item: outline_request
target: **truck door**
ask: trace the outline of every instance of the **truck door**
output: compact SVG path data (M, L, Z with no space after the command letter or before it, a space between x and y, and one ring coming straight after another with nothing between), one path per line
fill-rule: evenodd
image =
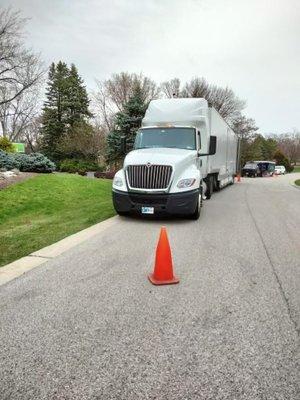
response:
M226 146L226 173L228 177L229 173L229 168L230 170L229 159L230 143L230 131L228 127L227 129Z
M201 137L200 132L201 131L197 130L196 143L197 141L196 145L197 151L201 151ZM201 170L202 162L201 157L198 156L196 161L198 170Z

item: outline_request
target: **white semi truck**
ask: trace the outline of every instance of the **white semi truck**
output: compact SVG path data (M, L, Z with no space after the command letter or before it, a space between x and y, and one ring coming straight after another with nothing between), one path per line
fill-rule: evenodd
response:
M238 152L238 138L219 113L202 98L175 98L155 100L151 101L142 122L142 126L137 133L133 150L125 158L123 168L116 173L113 182L113 203L116 211L121 215L136 212L142 214L158 214L162 213L186 215L194 219L199 218L203 198L210 198L214 191L234 182L234 177L236 173Z

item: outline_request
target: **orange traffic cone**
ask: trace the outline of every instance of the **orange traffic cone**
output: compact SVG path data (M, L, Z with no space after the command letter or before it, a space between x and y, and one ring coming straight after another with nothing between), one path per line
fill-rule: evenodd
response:
M239 172L237 175L237 182L241 182L241 176Z
M161 285L174 284L179 283L179 279L173 275L173 268L171 251L167 234L166 227L161 227L160 235L156 251L156 256L154 270L153 274L149 274L148 277L151 283L155 285Z

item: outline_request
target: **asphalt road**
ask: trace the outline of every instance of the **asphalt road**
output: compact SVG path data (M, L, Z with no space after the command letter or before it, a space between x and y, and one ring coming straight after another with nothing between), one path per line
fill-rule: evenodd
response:
M16 400L51 399L105 399L206 399L271 399L299 399L300 388L299 349L300 315L300 191L289 184L290 177L246 179L213 195L212 199L205 202L199 221L174 220L158 221L123 218L104 232L0 288L0 398ZM180 279L179 285L156 287L147 282L147 274L152 268L156 243L161 225L167 226L173 254L175 270Z

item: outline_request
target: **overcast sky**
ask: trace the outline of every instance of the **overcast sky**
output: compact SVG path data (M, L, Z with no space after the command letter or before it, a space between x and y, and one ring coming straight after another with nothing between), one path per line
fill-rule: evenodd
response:
M184 81L194 76L202 76L212 83L231 87L237 95L247 101L246 115L254 118L262 133L278 133L291 131L294 126L300 129L300 0L16 0L12 1L0 0L2 6L11 6L22 11L24 16L29 17L27 42L35 51L40 52L46 65L61 59L68 63L75 63L84 79L89 90L95 87L94 79L107 79L112 73L122 71L141 72L158 82L177 77Z

